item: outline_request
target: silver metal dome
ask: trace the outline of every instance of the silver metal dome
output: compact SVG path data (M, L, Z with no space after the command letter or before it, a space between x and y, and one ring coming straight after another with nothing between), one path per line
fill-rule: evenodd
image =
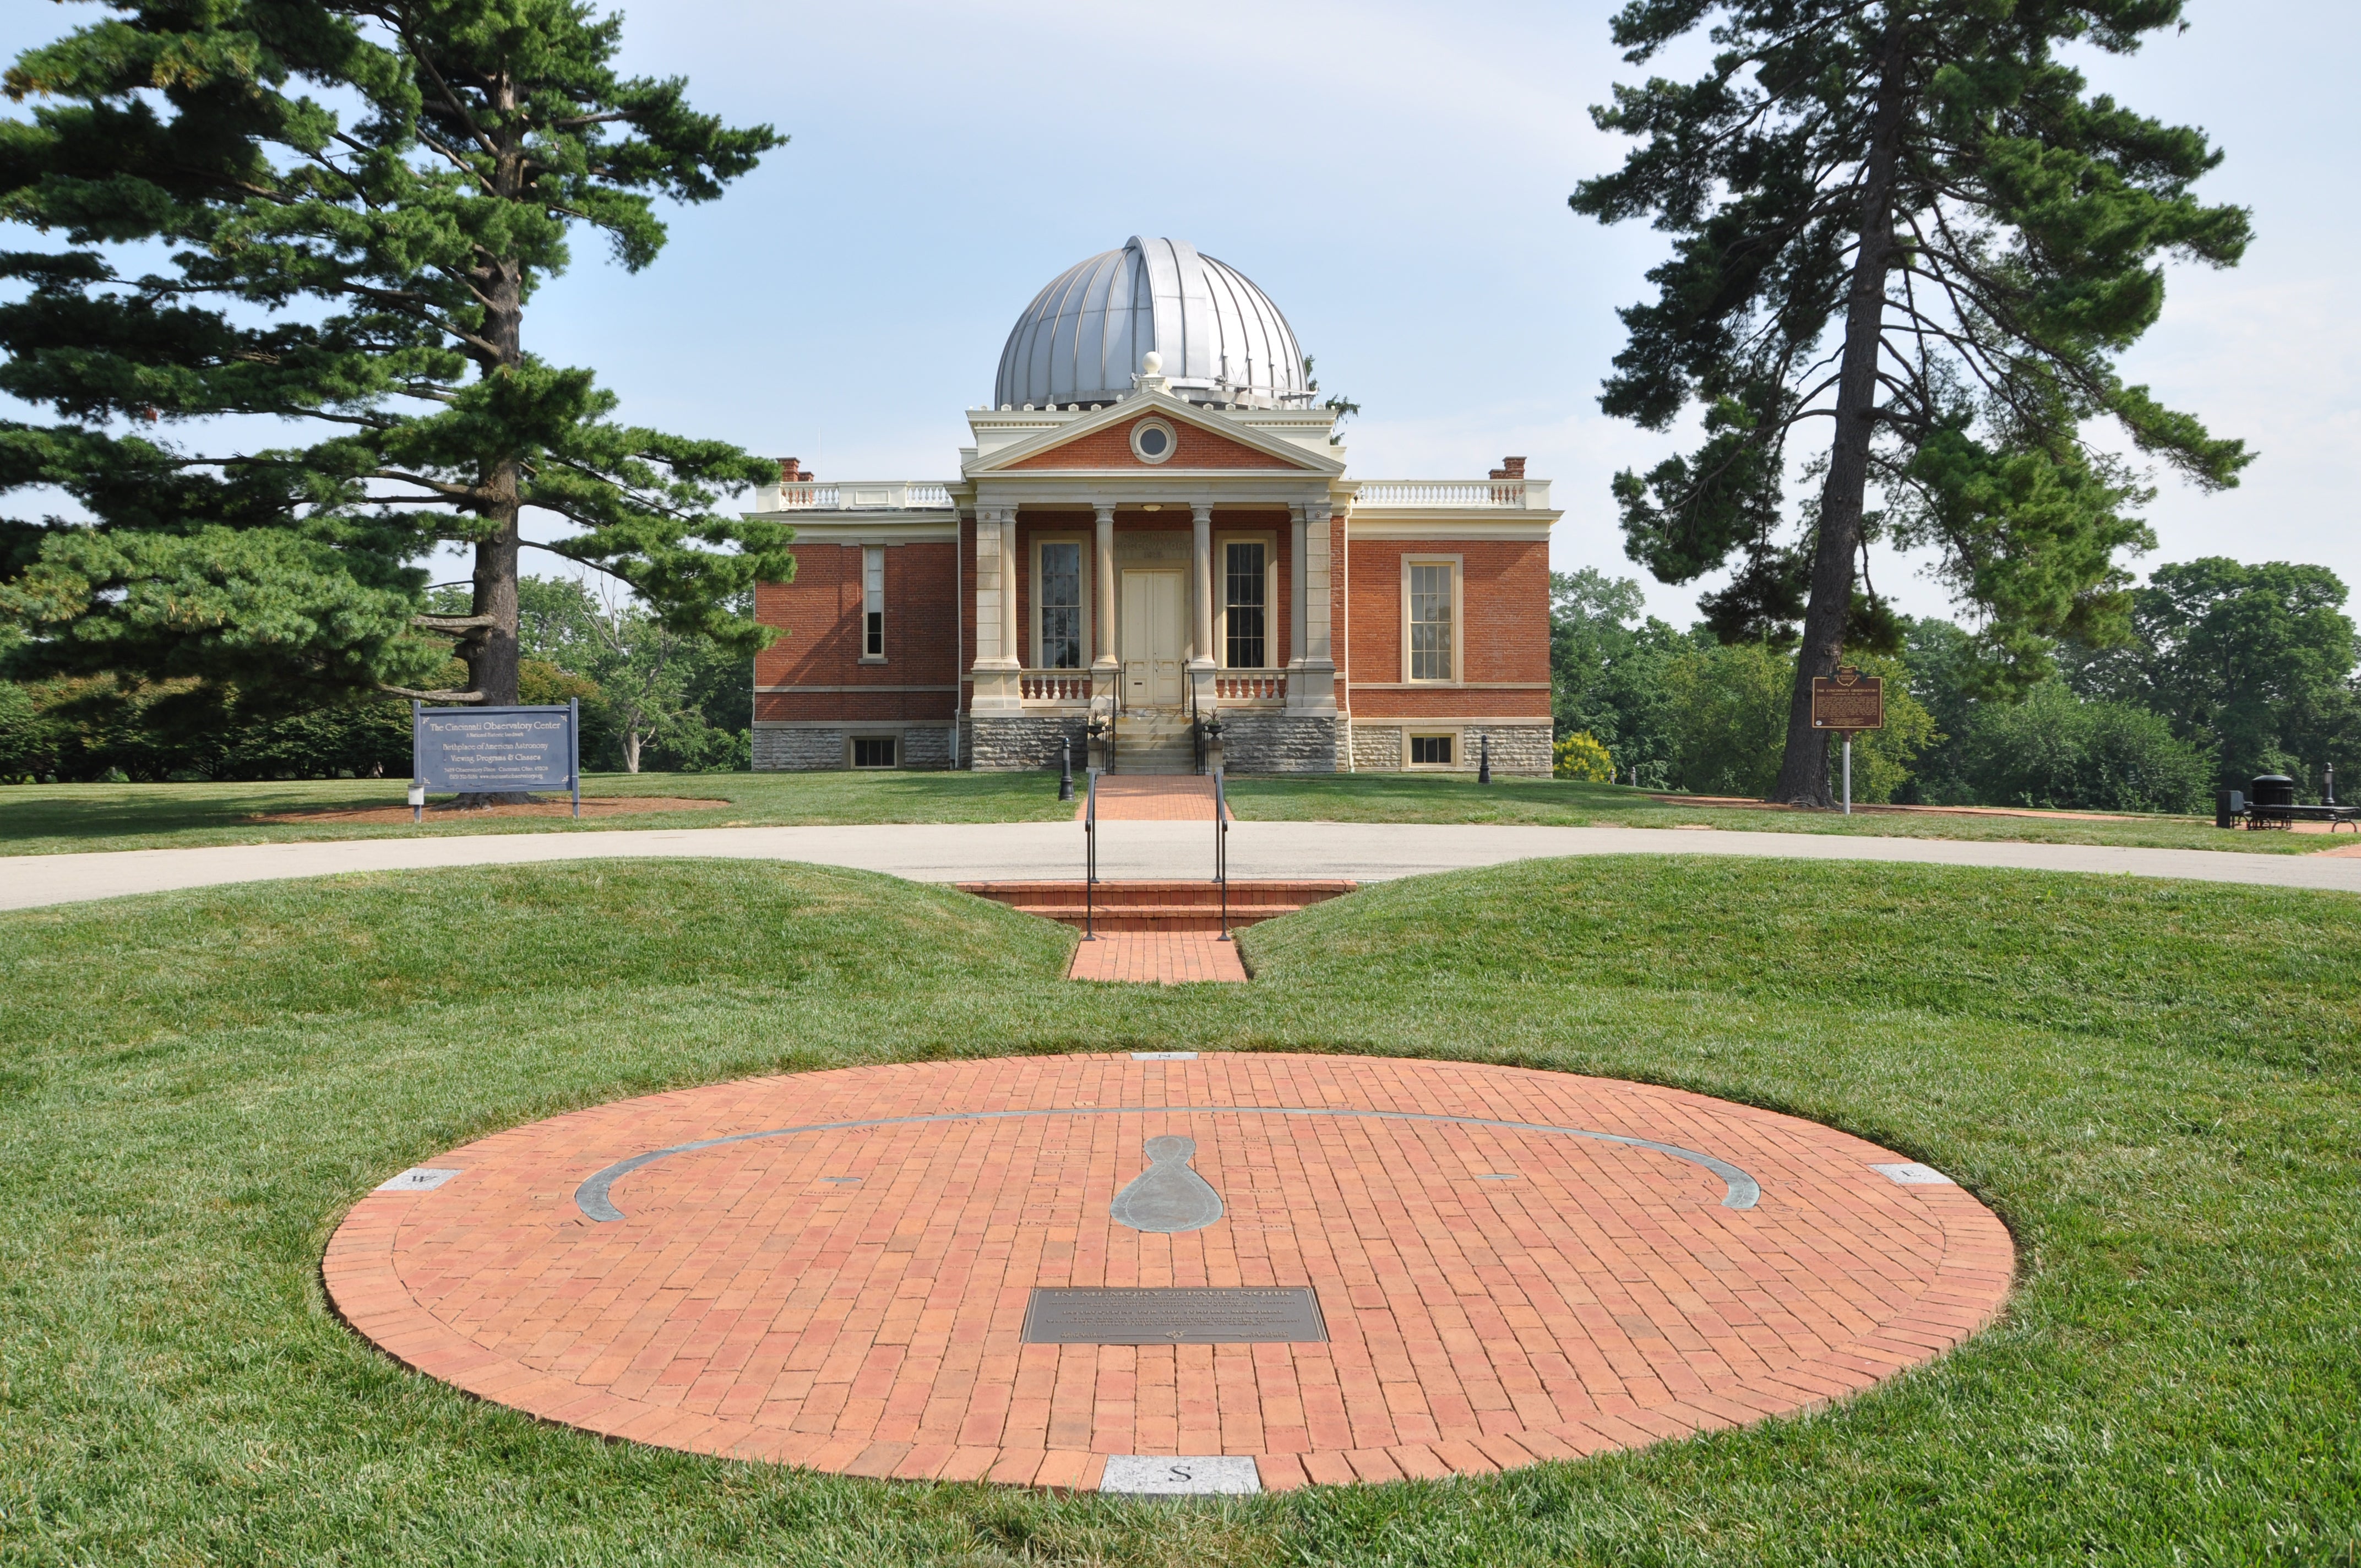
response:
M1265 293L1235 269L1179 240L1133 236L1122 249L1099 254L1068 269L1041 291L1016 323L1003 350L994 402L1010 406L1108 402L1129 393L1148 351L1161 353L1161 372L1184 399L1289 407L1310 402L1299 345L1283 315Z

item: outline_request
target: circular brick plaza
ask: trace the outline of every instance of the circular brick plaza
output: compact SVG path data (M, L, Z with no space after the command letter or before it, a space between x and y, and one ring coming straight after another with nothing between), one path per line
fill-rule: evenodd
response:
M878 1067L760 1079L618 1102L511 1130L452 1151L366 1197L333 1236L324 1266L328 1293L348 1322L405 1364L490 1400L574 1427L664 1446L862 1475L1112 1488L1153 1456L1226 1457L1231 1490L1489 1470L1642 1443L1799 1409L1855 1391L1956 1344L1999 1311L2015 1261L2005 1228L1958 1186L1892 1152L1810 1122L1668 1089L1571 1075L1438 1061L1276 1054L1038 1057Z

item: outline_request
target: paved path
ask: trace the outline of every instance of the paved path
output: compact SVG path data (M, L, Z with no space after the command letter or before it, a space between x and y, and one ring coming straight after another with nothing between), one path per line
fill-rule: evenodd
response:
M1247 980L1235 940L1224 940L1216 932L1107 932L1078 943L1067 976L1070 980L1176 984L1203 981L1245 983Z
M632 830L343 840L0 858L0 909L23 908L198 886L343 873L612 858L698 857L797 861L868 870L926 882L1077 878L1082 873L1082 831L1072 822ZM1467 825L1239 822L1229 832L1233 878L1383 880L1532 858L1609 854L1710 854L1905 862L2137 875L2361 893L2361 859L1788 833ZM1100 875L1115 879L1211 876L1213 824L1141 821L1101 825Z

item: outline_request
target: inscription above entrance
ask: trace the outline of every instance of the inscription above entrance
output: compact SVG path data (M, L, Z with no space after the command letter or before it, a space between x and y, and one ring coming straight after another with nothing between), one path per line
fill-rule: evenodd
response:
M1021 1339L1027 1343L1095 1344L1324 1343L1328 1338L1315 1293L1312 1288L1036 1288L1031 1294Z

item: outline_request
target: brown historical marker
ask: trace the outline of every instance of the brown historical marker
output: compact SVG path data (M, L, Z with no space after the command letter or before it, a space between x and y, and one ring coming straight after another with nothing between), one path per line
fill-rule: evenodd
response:
M1841 666L1832 677L1815 677L1812 684L1812 726L1817 729L1849 731L1883 729L1883 678L1861 675L1856 667Z

